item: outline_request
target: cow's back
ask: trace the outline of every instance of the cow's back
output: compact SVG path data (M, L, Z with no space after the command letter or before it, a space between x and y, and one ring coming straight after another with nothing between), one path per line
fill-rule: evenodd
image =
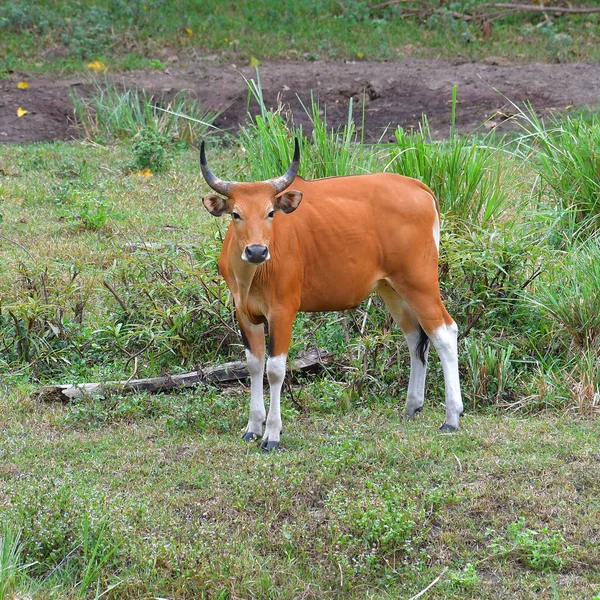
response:
M300 310L312 311L345 309L359 304L373 289L377 281L400 272L426 271L429 275L433 267L437 276L437 248L434 231L439 223L436 202L428 187L413 179L393 174L380 174L332 178L309 181L297 178L289 188L303 192L303 201L293 214L276 214L271 245L272 260L263 267L270 272L274 286L279 281L289 289L290 281L298 280L301 291Z

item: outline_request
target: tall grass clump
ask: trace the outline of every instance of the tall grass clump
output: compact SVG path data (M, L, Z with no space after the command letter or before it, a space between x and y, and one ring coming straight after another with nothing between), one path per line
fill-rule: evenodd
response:
M150 129L174 141L182 141L191 145L214 129L213 122L219 113L204 109L198 101L181 92L168 101L163 98L157 98L144 90L126 89L108 81L103 82L96 80L93 84L93 89L89 99L70 89L70 96L74 106L76 121L87 138L132 139L142 130Z
M524 132L515 142L515 153L520 159L530 161L545 187L550 193L562 215L563 232L571 239L600 230L600 119L596 114L588 118L581 117L551 118L548 125L534 112L533 108L519 109L519 120Z
M540 282L535 292L528 297L531 302L542 309L555 325L555 329L568 334L568 344L584 350L589 350L598 346L600 341L600 235L591 238L579 246L571 248L564 256L557 268L550 271L547 277Z
M395 130L396 147L392 149L389 162L385 169L421 180L431 188L439 200L443 213L468 223L485 225L504 213L507 207L505 188L503 184L503 166L502 143L490 144L455 134L457 98L457 86L452 89L452 113L449 139L438 142L433 140L428 121L424 115L418 131L408 133L400 126Z
M312 142L311 150L308 154L307 161L313 178L363 174L379 170L378 156L373 147L364 147L362 136L357 129L353 112L354 104L350 98L346 124L336 129L328 129L326 111L321 109L317 101L312 94L310 107L303 107L312 124L312 133L308 139ZM363 124L361 131L365 130Z
M0 532L0 600L11 600L18 597L19 588L24 584L26 585L27 577L25 572L33 565L24 563L23 556L23 547L21 541L21 532L16 532L9 528L3 528Z
M294 124L292 114L281 105L274 110L267 109L264 100L259 75L256 80L249 80L249 99L254 98L260 109L260 114L250 118L248 124L240 131L240 142L247 152L247 170L250 179L257 180L269 179L287 170L292 159L295 138L299 139L301 150L301 174L308 178L317 178L367 173L377 170L377 154L363 147L354 119L352 101L349 105L347 123L336 129L328 129L326 112L322 110L317 100L312 95L310 105L303 107L312 124L312 132L305 136L302 127Z
M453 135L447 140L434 141L427 120L425 116L417 132L407 132L400 126L395 131L396 145L392 150L386 170L394 172L421 180L431 188L439 200L443 213L473 224L485 224L499 217L507 208L506 188L503 184L503 156L499 146L476 141L470 138Z

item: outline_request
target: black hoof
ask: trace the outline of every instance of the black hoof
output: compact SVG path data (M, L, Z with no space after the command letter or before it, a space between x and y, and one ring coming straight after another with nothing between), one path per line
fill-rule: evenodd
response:
M242 435L242 440L246 442L250 442L260 438L260 434L249 432L245 432L243 436Z
M260 445L261 450L265 452L271 452L276 450L279 446L279 442L266 441L262 441Z
M446 423L445 423L441 425L439 429L441 432L445 432L452 433L457 431L457 427L455 427Z
M405 412L405 416L407 420L412 421L417 413L421 413L423 409L422 405L421 407L416 408L412 413L408 412Z

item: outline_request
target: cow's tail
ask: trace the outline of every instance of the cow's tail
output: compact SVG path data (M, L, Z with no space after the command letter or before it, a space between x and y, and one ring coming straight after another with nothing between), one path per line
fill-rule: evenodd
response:
M429 338L421 326L420 328L419 333L419 341L418 339L416 350L418 358L419 358L425 367L426 364L426 358L427 352L429 345Z

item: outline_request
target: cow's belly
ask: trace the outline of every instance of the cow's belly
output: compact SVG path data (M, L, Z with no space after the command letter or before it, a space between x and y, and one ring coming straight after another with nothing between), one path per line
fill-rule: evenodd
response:
M300 311L307 312L333 311L350 309L358 305L373 292L377 283L381 276L373 273L363 277L349 274L345 277L337 277L331 276L320 279L318 284L305 280L302 290Z

